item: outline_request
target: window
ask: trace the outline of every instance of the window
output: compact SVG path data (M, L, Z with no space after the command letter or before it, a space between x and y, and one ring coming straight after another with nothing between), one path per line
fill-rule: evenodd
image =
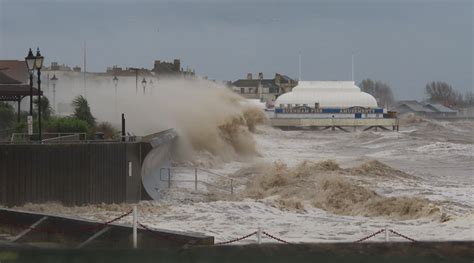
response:
M245 93L245 88L240 88L240 91L242 94Z

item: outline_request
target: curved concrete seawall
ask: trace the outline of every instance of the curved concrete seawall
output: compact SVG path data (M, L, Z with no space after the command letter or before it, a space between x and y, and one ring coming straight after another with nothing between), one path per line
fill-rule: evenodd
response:
M168 149L178 134L171 129L147 136L140 142L96 141L73 143L69 142L49 144L0 144L0 205L7 206L18 206L28 203L58 202L67 205L80 205L102 203L112 203L137 202L143 199L158 198L155 188L159 188L159 177L159 167L170 167Z

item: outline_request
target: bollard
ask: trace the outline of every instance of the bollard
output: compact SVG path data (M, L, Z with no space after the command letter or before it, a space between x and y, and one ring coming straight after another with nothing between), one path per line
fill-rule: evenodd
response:
M257 243L260 244L261 244L262 231L260 227L258 227L257 234Z
M123 142L127 141L126 140L126 132L125 128L126 130L125 121L125 116L123 112L121 117L122 117L121 123L122 127L121 133L122 141Z
M168 168L168 188L171 188L171 170L172 169Z
M387 225L384 229L385 235L385 242L389 242L389 230Z
M195 191L199 190L198 189L197 173L198 172L197 168L195 168Z
M133 208L133 248L137 249L137 224L138 220L137 216L137 205L134 205Z

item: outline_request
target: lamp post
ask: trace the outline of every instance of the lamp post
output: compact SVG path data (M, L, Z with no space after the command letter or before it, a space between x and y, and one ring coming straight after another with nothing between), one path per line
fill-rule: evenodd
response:
M39 139L40 143L42 141L41 118L41 69L43 64L44 58L40 53L40 51L38 47L37 50L35 61L35 67L37 70L37 75L38 95L38 123Z
M141 83L143 88L143 93L145 96L145 91L147 83L146 79L144 77Z
M115 89L114 105L115 107L115 116L117 116L117 87L119 79L114 75L113 79L112 79Z
M151 79L150 78L149 84L151 92L151 94L153 94L154 86L153 80Z
M30 115L32 115L33 111L33 73L35 66L35 61L36 57L33 54L31 49L30 47L27 57L25 57L26 64L29 72L30 82L29 81L30 89Z
M33 53L30 47L27 57L25 57L27 68L29 72L29 76L30 96L30 106L29 115L27 119L28 133L31 136L33 133L33 73L35 66L35 62L36 58L33 54Z
M56 111L55 94L56 96L56 83L58 79L55 75L54 73L53 76L50 80L53 86L53 110Z

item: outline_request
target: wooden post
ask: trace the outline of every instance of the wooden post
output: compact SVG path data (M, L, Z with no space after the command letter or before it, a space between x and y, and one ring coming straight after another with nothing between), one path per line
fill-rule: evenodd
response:
M262 232L261 227L258 227L257 234L257 243L260 244L261 244L261 240Z
M137 220L138 222L137 215L137 205L134 205L133 208L133 248L137 249Z
M199 190L198 189L197 173L198 172L197 168L195 168L195 191Z
M20 118L21 108L21 100L18 100L18 107L17 111L18 109L17 116L17 121L20 122Z
M168 168L168 188L172 187L171 186L171 168Z

